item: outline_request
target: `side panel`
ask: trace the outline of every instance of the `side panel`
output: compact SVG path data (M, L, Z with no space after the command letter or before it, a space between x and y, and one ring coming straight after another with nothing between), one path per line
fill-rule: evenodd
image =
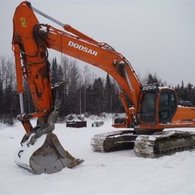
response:
M174 123L181 122L191 122L195 124L195 107L187 107L179 106L178 105L177 110L172 120L172 122L176 122Z

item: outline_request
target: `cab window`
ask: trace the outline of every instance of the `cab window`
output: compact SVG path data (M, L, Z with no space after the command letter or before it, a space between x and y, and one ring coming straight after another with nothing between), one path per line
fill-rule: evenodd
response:
M142 118L140 118L142 122L154 122L155 118L155 105L156 93L147 93L143 95L142 100L141 108L140 117Z
M160 123L161 122L170 122L172 118L174 113L175 113L177 105L175 104L177 104L175 94L171 91L163 91L162 93L161 91L160 97L159 114Z

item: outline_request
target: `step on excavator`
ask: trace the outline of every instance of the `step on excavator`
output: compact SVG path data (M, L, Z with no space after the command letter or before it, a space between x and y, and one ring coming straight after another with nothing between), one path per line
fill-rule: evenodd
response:
M50 65L48 59L48 48L55 50L99 68L111 75L118 85L120 90L120 98L124 107L126 117L122 120L115 119L114 127L123 129L117 131L94 135L91 141L91 145L94 151L107 152L130 148L134 148L135 153L139 156L144 157L157 157L185 150L190 150L195 148L195 133L191 131L180 131L166 130L170 128L195 127L195 107L182 106L178 105L177 97L174 89L167 87L161 87L157 85L142 86L133 68L128 60L109 45L105 43L97 41L67 24L62 23L48 15L33 7L30 2L24 1L17 6L13 18L13 34L12 45L15 58L17 81L17 90L19 94L20 108L21 112L17 117L21 122L25 130L25 134L21 142L21 146L17 154L16 160L16 164L37 174L46 173L54 173L59 171L65 167L72 168L81 164L84 160L75 158L67 151L63 147L57 137L53 132L55 128L55 124L61 100L60 95L64 82L51 84L50 75ZM29 88L36 111L35 113L25 113L23 102L23 92L24 94L23 80L25 80ZM50 25L39 23L35 13L43 16L62 27L62 31ZM37 117L37 123L34 127L29 120Z

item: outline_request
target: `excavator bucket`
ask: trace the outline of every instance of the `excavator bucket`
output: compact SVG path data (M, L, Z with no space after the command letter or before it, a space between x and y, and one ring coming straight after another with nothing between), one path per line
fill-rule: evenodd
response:
M30 143L34 135L31 135L28 140L23 143L17 154L16 160L16 164L21 167L26 169L36 174L40 174L45 173L49 174L58 172L59 171L66 167L68 168L72 168L82 163L84 161L79 159L75 159L69 152L65 150L59 141L56 135L52 133L48 133L43 135L36 140L34 144Z

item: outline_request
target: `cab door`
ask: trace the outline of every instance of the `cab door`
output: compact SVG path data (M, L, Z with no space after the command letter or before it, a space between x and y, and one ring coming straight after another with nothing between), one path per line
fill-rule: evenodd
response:
M171 120L173 116L175 113L177 107L177 103L176 96L174 91L169 89L165 89L167 90L162 90L160 91L159 108L159 120L162 124L163 123L171 122Z

